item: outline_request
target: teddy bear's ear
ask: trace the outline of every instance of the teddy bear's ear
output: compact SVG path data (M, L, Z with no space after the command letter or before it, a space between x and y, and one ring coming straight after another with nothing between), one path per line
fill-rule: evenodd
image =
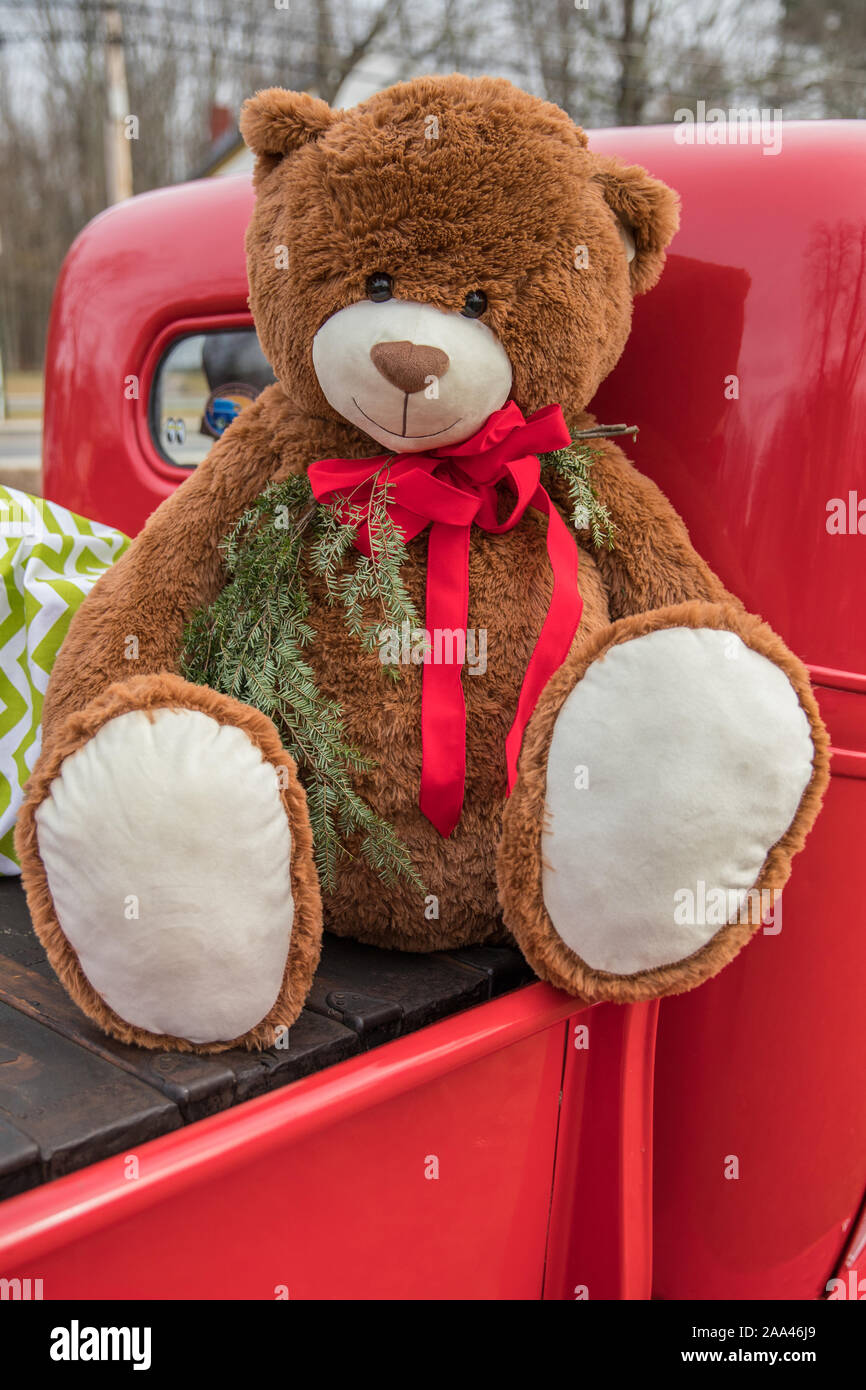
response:
M601 184L604 198L617 218L625 250L629 260L633 294L641 293L651 288L659 278L664 262L664 252L679 226L679 199L677 194L662 182L652 177L640 166L628 166L613 158L600 158L593 178Z
M240 131L247 145L257 157L256 170L256 181L269 172L287 155L320 136L336 120L337 114L324 101L305 93L298 93L279 88L269 88L244 101L240 117Z

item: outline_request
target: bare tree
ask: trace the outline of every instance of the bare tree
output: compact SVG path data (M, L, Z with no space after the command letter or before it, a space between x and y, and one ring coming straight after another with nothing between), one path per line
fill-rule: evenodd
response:
M391 25L397 21L403 9L402 0L384 0L363 17L360 27L352 23L352 8L341 4L340 11L349 23L338 41L333 25L331 0L318 0L317 10L320 33L317 48L316 76L313 84L318 95L331 103L346 78L370 52L377 41L384 37Z
M866 73L863 66L866 49L866 6L862 0L834 0L830 5L817 0L782 0L778 24L778 49L769 77L786 99L783 104L806 115L831 115L844 118L866 118Z
M314 92L332 103L343 81L362 62L375 68L376 56L396 53L405 76L422 70L499 73L559 104L584 126L669 121L680 106L771 105L790 116L866 116L866 83L862 55L866 38L865 0L517 0L211 0L114 0L122 13L130 114L138 118L132 146L134 186L138 192L192 176L210 148L209 114L215 105L237 110L245 94L273 83ZM0 330L8 366L32 365L39 361L52 284L68 245L79 229L105 205L103 0L0 0ZM13 81L21 56L28 62L28 84Z
M22 0L13 11L0 4L0 9L0 107L0 177L6 194L0 207L0 346L8 367L36 365L41 359L52 288L62 260L77 232L106 205L104 138L106 99L102 0ZM128 90L134 190L140 192L192 176L210 147L209 114L216 104L237 110L244 96L260 87L278 84L314 91L331 101L343 80L399 20L403 0L353 0L335 7L330 0L310 0L304 10L296 0L286 9L227 0L188 0L184 7L172 7L169 0L115 0L122 17ZM24 52L32 65L33 102L13 97L12 64Z
M512 0L512 13L519 46L538 90L586 125L631 125L670 120L676 107L702 97L710 104L726 104L743 85L749 86L748 71L757 31L773 34L773 11L758 14L753 0L625 0ZM749 33L749 43L737 41L744 31Z

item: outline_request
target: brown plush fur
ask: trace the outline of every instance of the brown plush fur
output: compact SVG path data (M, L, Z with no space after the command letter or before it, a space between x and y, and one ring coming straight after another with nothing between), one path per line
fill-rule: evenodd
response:
M25 883L56 968L85 1008L98 1009L54 920L34 835L34 811L65 756L108 714L100 696L120 708L194 698L164 673L178 673L184 623L196 608L213 600L225 582L219 542L264 486L327 456L365 457L381 451L373 441L335 414L321 392L312 366L311 339L328 316L364 297L367 276L387 271L398 297L458 311L470 289L487 294L485 321L500 338L513 366L513 397L526 413L558 400L573 431L590 426L586 405L621 354L631 323L632 295L655 283L677 223L677 197L642 170L592 153L565 113L498 80L451 77L402 83L348 112L332 112L317 99L279 91L262 92L243 109L242 130L257 156L257 203L247 236L251 304L262 344L279 380L233 423L195 474L159 508L125 556L103 577L77 613L56 663L44 707L44 747L19 832ZM309 580L317 639L311 658L323 693L341 703L350 740L380 763L357 788L399 830L439 907L439 920L426 919L423 899L412 889L386 890L356 855L323 905L330 929L377 944L421 951L487 939L499 910L495 869L505 796L504 741L552 589L543 522L532 512L503 536L472 532L468 624L488 632L487 674L463 677L467 714L467 775L464 811L454 834L445 841L419 813L421 668L409 665L397 685L385 681L377 655L362 653L312 575ZM707 622L761 632L693 550L683 523L654 484L636 472L616 446L606 441L594 471L595 488L616 522L616 549L591 555L584 535L580 580L585 612L570 658L543 698L522 755L520 795L509 806L500 872L509 923L536 969L574 991L599 983L541 942L537 873L526 868L539 841L546 741L555 703L612 638L611 620L658 621L652 610L699 601ZM404 578L420 612L424 612L426 534L408 545ZM770 856L777 879L813 815L821 781L816 769L815 798L801 806L793 831ZM295 895L315 936L317 891L304 856ZM789 672L819 730L801 670L775 637L771 655ZM311 943L286 998L291 1013L313 968ZM274 729L244 724L270 761L278 761ZM684 988L710 971L692 962L661 983ZM623 252L617 220L630 227L637 251L630 267ZM99 1022L119 1036L152 1041L103 1013ZM129 633L140 639L135 681L124 648ZM240 720L237 706L205 691L223 717ZM740 943L730 931L715 950L727 958ZM526 875L502 868L511 846ZM307 824L296 804L286 807L294 830ZM589 266L576 268L575 251L587 246ZM278 268L277 247L288 247L288 269ZM438 138L426 139L429 116L438 120ZM256 1045L268 1019L244 1041Z

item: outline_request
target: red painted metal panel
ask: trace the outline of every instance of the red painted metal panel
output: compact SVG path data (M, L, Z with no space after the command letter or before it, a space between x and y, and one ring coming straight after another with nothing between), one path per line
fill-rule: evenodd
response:
M863 904L866 900L866 855L852 852L852 829L861 837L866 811L866 780L833 777L822 814L782 899L782 925L779 935L761 935L715 979L693 994L662 1002L658 1041L655 1130L655 1292L664 1298L819 1298L837 1261L866 1184L866 1046L864 1042L863 980L866 975L866 934L863 930ZM739 1160L739 1178L724 1177L729 1155Z
M447 1020L293 1085L145 1145L138 1153L139 1177L129 1178L124 1154L5 1203L0 1208L0 1272L4 1277L42 1278L45 1298L273 1298L282 1284L292 1298L540 1298L567 1018L576 1002L539 984ZM439 1161L438 1179L426 1178L432 1156Z
M843 1257L828 1284L826 1290L828 1299L834 1301L866 1301L866 1201Z
M45 495L82 514L136 534L151 511L187 476L185 469L168 470L149 440L146 409L158 345L193 326L218 328L250 323L243 239L252 204L252 189L247 179L206 180L143 195L106 211L85 228L68 253L55 293L46 353L43 477Z
M833 688L815 683L814 686L822 716L830 733L834 749L846 750L866 757L866 697L848 689Z
M866 178L866 122L785 123L781 153L767 157L754 145L677 145L672 127L595 132L593 146L643 164L682 193L682 223L661 281L652 292L636 301L633 331L622 361L596 397L601 416L641 425L640 439L629 448L638 466L656 480L686 518L696 547L751 610L762 613L805 661L865 673L863 536L827 532L827 502L853 491L866 502ZM725 378L738 377L740 399L725 399Z
M562 1114L558 1138L544 1294L545 1299L649 1299L652 1288L652 1141L653 1075L658 1001L631 1006L601 1005L570 1020L563 1081Z

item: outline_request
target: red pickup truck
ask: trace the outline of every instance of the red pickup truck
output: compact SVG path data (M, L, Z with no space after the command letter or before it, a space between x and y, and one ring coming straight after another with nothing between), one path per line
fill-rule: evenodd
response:
M639 301L627 353L593 405L599 417L640 426L632 457L670 496L710 565L808 661L833 745L833 776L825 808L784 892L783 911L722 974L693 993L651 1004L585 1006L531 979L515 951L482 948L414 958L329 940L313 994L284 1051L204 1057L141 1052L106 1039L73 1008L47 968L14 879L0 886L0 1270L7 1296L58 1298L807 1299L866 1297L866 1013L862 1002L866 949L866 378L866 183L866 126L835 122L785 125L783 159L758 145L677 144L672 128L596 131L593 147L644 165L682 193L685 217L659 288ZM242 245L253 194L245 179L213 179L149 194L109 210L83 231L68 255L56 293L47 354L44 487L46 497L133 534L270 375L251 329Z

